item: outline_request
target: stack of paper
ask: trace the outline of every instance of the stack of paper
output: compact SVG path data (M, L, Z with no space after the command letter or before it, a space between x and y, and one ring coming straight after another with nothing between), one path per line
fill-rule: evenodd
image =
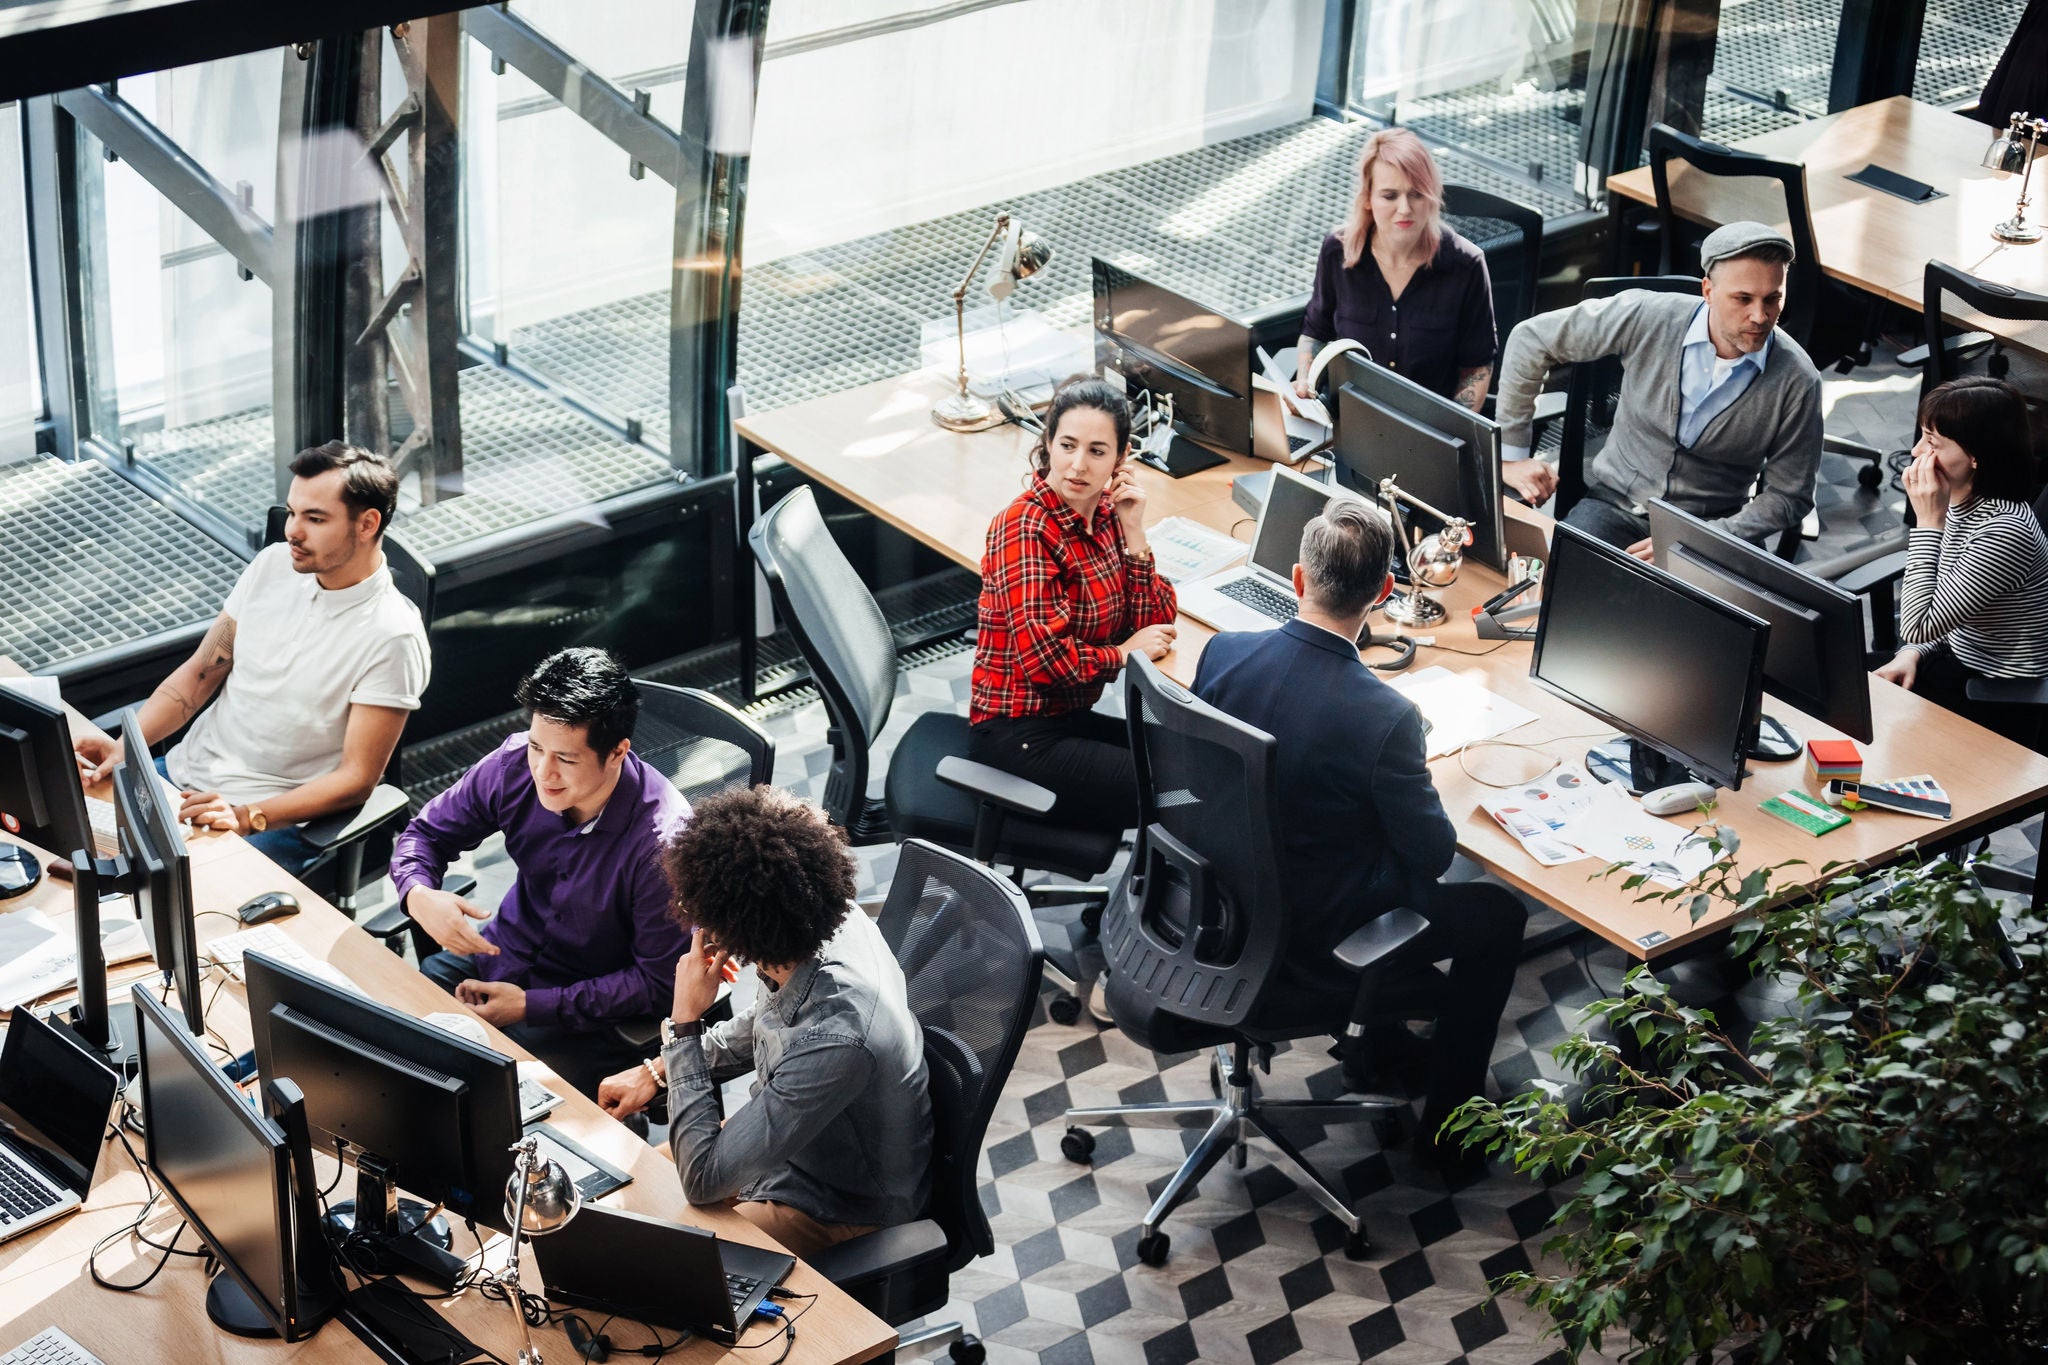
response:
M73 986L77 979L76 938L68 927L59 930L39 909L28 907L0 916L0 1010L11 1010L30 1001ZM150 954L149 946L140 923L132 916L132 902L123 899L100 904L102 953L109 965Z
M1188 518L1176 516L1167 518L1147 530L1147 539L1154 552L1158 572L1172 582L1192 582L1219 572L1237 563L1248 552L1245 544Z
M1578 765L1561 765L1537 779L1483 799L1480 808L1508 830L1539 863L1551 867L1590 856L1625 865L1629 873L1639 873L1670 888L1689 883L1716 860L1709 843L1713 831L1696 831L1648 814L1620 786L1597 782Z
M1493 738L1534 720L1536 714L1440 666L1433 666L1391 681L1391 685L1416 705L1428 723L1427 756L1432 759L1455 751L1480 740Z

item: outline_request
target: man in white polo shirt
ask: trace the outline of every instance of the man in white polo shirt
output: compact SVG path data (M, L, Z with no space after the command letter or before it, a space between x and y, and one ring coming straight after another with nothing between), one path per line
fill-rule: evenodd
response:
M263 549L242 574L200 647L149 696L138 717L146 740L153 742L191 721L189 732L156 766L183 792L181 819L222 829L234 829L290 872L301 872L318 853L297 829L302 822L361 804L376 786L429 679L429 649L419 611L394 586L380 543L396 506L398 477L384 458L337 441L303 451L292 462L285 541ZM99 779L122 757L121 744L93 734L75 741Z

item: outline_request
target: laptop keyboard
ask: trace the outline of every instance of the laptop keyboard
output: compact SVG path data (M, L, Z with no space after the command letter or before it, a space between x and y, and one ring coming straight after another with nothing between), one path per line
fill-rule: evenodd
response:
M44 1211L60 1203L60 1196L22 1171L10 1160L0 1160L0 1228Z
M727 1280L732 1305L736 1314L740 1307L762 1283L757 1279L728 1273Z
M1290 435L1288 439L1289 451L1291 455L1298 454L1315 442L1317 438L1309 436Z
M1258 578L1247 575L1224 584L1219 590L1222 595L1276 621L1285 622L1298 615L1298 603L1292 595L1280 591Z
M104 1365L100 1358L83 1348L59 1328L53 1326L44 1330L0 1357L0 1365Z

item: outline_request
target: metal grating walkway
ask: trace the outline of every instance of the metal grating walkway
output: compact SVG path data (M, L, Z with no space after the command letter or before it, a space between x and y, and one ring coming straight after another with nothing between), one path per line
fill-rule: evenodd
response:
M0 469L0 604L0 651L32 671L212 619L243 567L241 559L96 461L67 464L46 457Z

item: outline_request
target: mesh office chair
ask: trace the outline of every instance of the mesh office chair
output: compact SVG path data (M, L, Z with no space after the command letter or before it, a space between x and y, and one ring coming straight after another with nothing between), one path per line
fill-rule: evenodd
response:
M975 1170L990 1117L1030 1024L1041 978L1043 953L1028 905L1013 885L977 863L920 840L905 841L878 925L903 968L911 1007L923 1028L934 1126L931 1186L922 1220L881 1230L832 1247L810 1259L811 1266L894 1326L936 1312L947 1302L949 1275L994 1250L992 1229L981 1199ZM959 1324L938 1324L902 1337L898 1351L959 1334ZM953 1361L968 1365L984 1357L980 1343L966 1336L952 1346Z
M1368 1252L1365 1223L1277 1126L1277 1122L1391 1124L1409 1108L1403 1099L1376 1096L1332 1102L1267 1100L1258 1095L1252 1073L1253 1054L1279 1042L1327 1036L1371 1014L1371 975L1343 1019L1329 1016L1324 998L1302 1002L1276 983L1287 960L1289 928L1282 892L1273 738L1229 716L1167 680L1149 661L1135 660L1126 673L1126 700L1139 773L1144 824L1130 874L1104 918L1103 941L1110 964L1109 1006L1121 1029L1140 1045L1162 1053L1215 1047L1214 1100L1068 1109L1063 1153L1073 1161L1087 1161L1095 1139L1078 1125L1202 1127L1205 1134L1144 1215L1136 1253L1147 1265L1162 1265L1170 1244L1160 1225L1227 1152L1242 1167L1249 1137L1265 1138L1302 1189L1347 1226L1346 1254L1357 1260ZM1335 949L1338 962L1361 975L1391 960L1428 928L1413 910L1393 909L1374 918ZM1434 968L1404 963L1411 976ZM1409 987L1402 993L1411 1001L1424 993Z
M1054 795L1037 784L965 758L971 743L967 718L950 712L922 714L898 740L888 766L881 801L867 796L871 750L888 722L896 688L897 658L893 637L879 607L827 530L809 487L799 487L762 515L749 533L749 543L768 580L778 614L788 623L829 713L832 762L822 806L857 846L917 837L1012 867L1020 886L1026 868L1086 880L1108 869L1120 845L1118 834L1060 825L1048 819ZM1051 975L1070 994L1057 1003L1057 1017L1068 1023L1079 1015L1082 973L1073 958L1055 962ZM1084 888L1032 888L1033 903L1100 903L1106 891Z

